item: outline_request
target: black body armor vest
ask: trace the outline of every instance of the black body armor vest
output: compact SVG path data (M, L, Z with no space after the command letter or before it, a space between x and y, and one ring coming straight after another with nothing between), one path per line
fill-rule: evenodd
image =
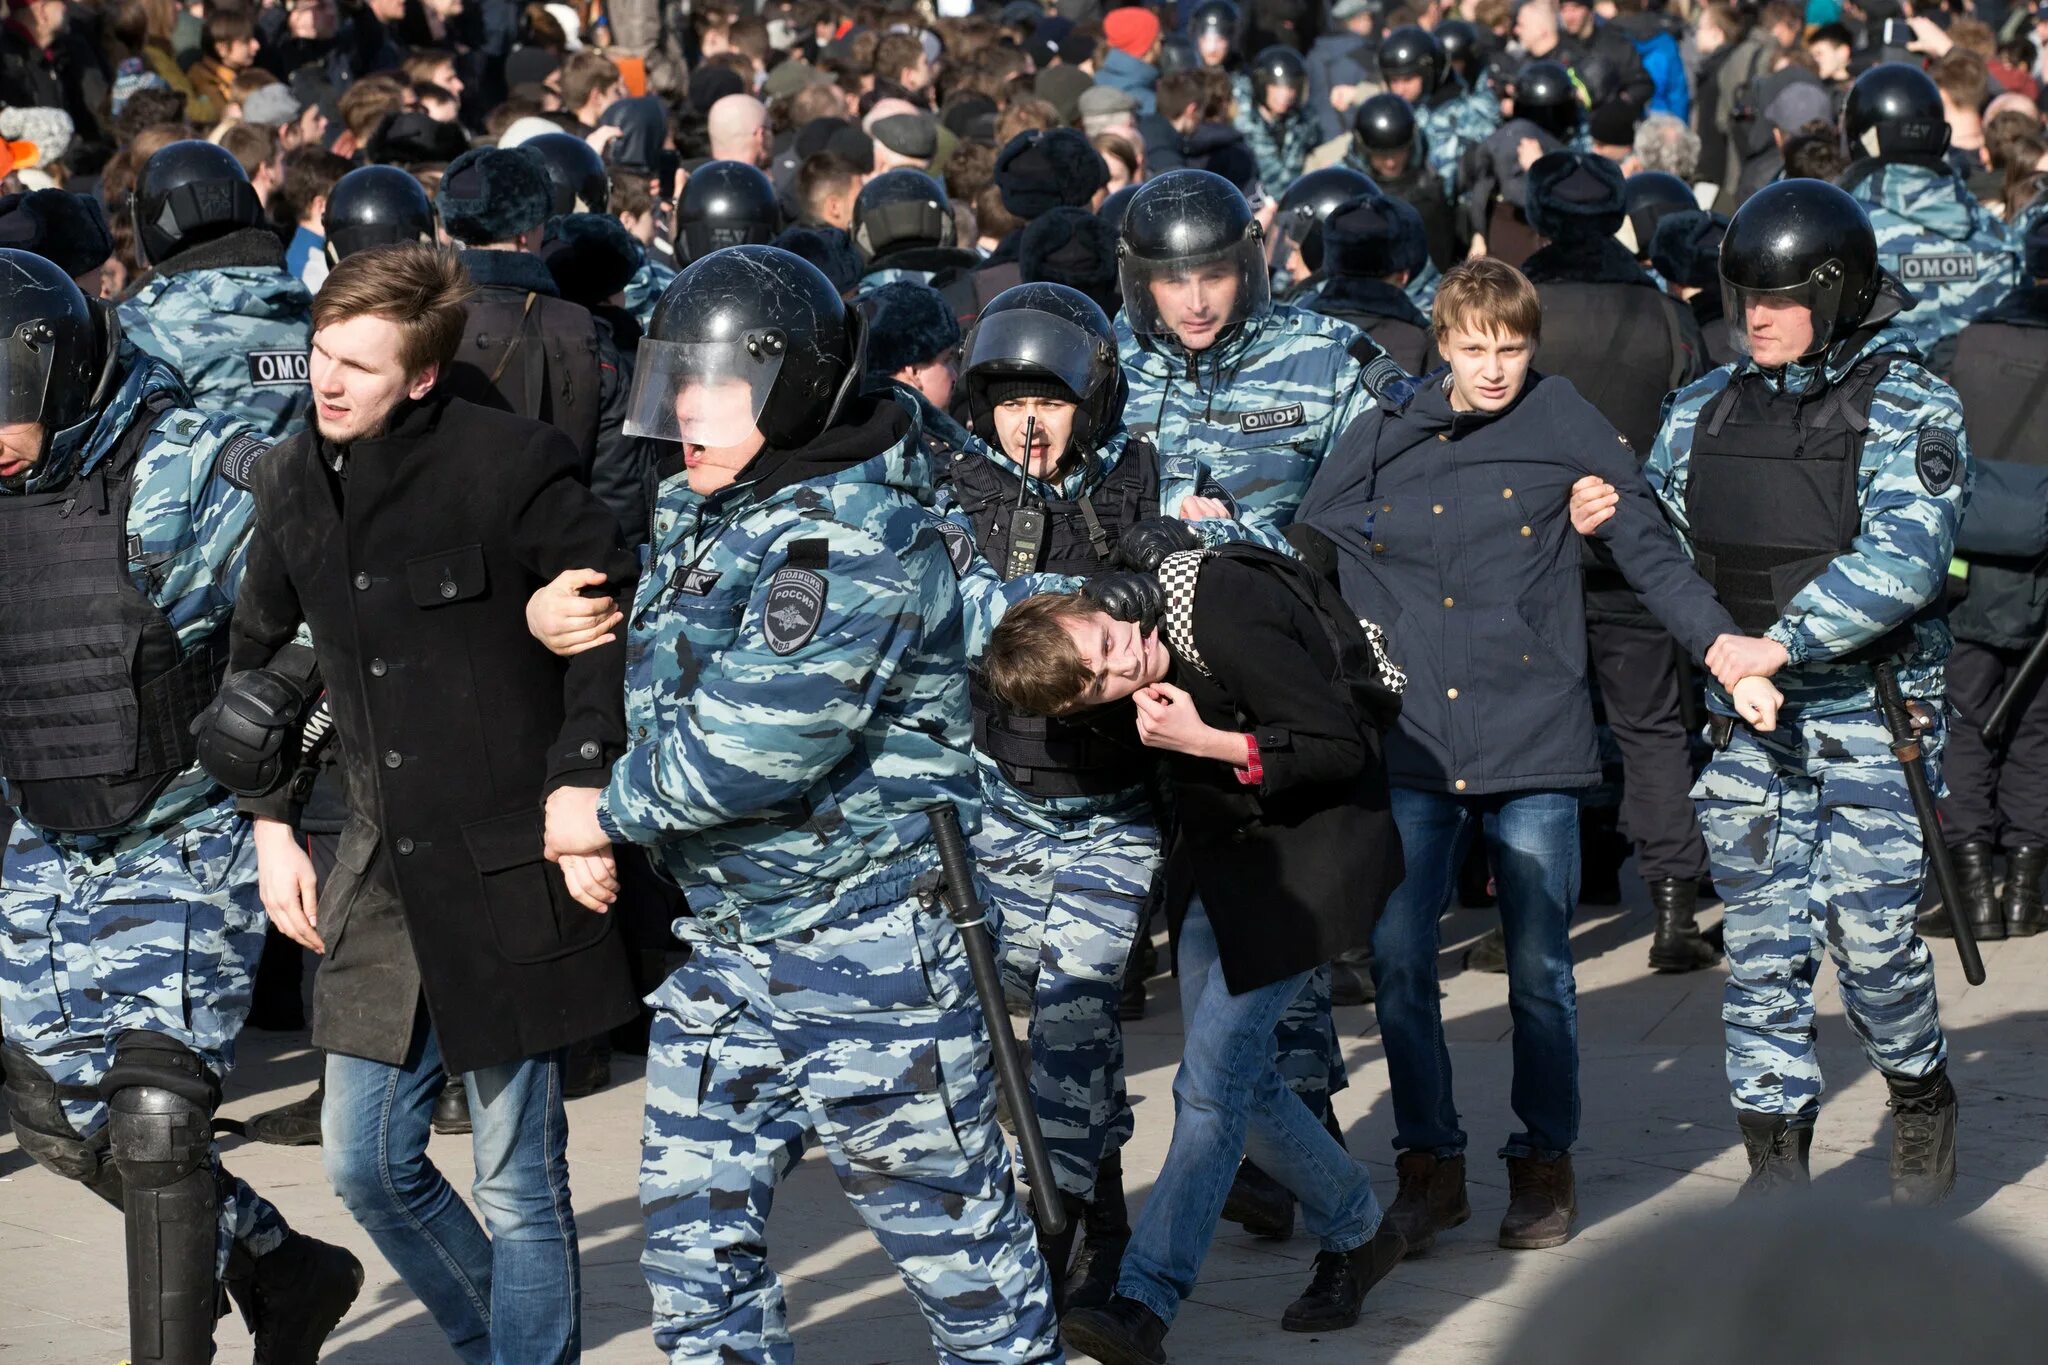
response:
M1964 328L1957 338L1951 382L1962 400L1966 432L1975 457L2031 465L2048 464L2048 433L2038 427L2048 395L2048 327L1983 319Z
M1850 547L1860 527L1859 470L1874 392L1897 355L1866 356L1836 385L1801 394L1782 393L1753 369L1727 388L1702 413L1692 446L1686 508L1698 567L1738 626L1756 636L1778 620L1794 595Z
M1026 500L1020 525L1020 479L982 455L956 452L946 473L956 502L971 520L976 547L1006 581L1028 571L1084 576L1106 566L1123 530L1159 512L1158 462L1151 443L1132 439L1118 464L1092 493L1070 501ZM1026 794L1047 798L1108 795L1143 783L1151 763L1138 742L1127 707L1112 708L1113 720L1098 716L1086 722L1018 715L1001 706L977 679L972 686L975 746L996 762L1006 780Z
M0 498L0 765L23 819L42 829L64 833L108 833L128 828L192 761L197 746L188 727L217 691L226 656L210 642L183 656L170 619L134 584L127 529L134 464L151 431L171 404L151 402L96 469L60 490Z

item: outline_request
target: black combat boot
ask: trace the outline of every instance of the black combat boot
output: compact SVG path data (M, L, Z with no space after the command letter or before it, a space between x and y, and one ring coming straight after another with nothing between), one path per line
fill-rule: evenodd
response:
M1649 964L1653 970L1664 973L1685 973L1711 966L1718 958L1717 952L1701 934L1696 924L1698 886L1695 880L1673 878L1651 881L1649 888L1657 919L1652 943L1649 950Z
M1469 970L1494 974L1505 974L1507 970L1507 957L1503 928L1496 926L1469 947L1464 956L1464 966Z
M1224 1220L1236 1223L1255 1236L1275 1240L1287 1240L1293 1236L1295 1217L1295 1200L1292 1193L1246 1158L1241 1163L1221 1215Z
M1387 1224L1401 1231L1409 1255L1421 1255L1430 1249L1438 1233L1459 1226L1470 1218L1471 1210L1465 1184L1465 1156L1441 1157L1422 1151L1406 1151L1397 1156L1398 1193L1386 1216Z
M2004 912L1999 902L1993 876L1993 849L1988 842L1974 841L1951 848L1950 857L1962 897L1964 913L1977 940L2003 939L2006 933ZM1922 921L1921 932L1924 937L1953 937L1947 912L1944 907Z
M1797 1122L1788 1116L1738 1111L1738 1119L1751 1173L1739 1192L1739 1198L1785 1194L1805 1189L1809 1183L1809 1156L1814 1127L1808 1122Z
M458 1135L471 1133L472 1129L468 1097L461 1076L450 1074L446 1079L432 1111L431 1124L433 1132L443 1135Z
M277 1249L260 1258L251 1258L237 1245L231 1252L224 1284L254 1338L253 1365L315 1365L322 1346L356 1298L364 1282L364 1268L350 1252L293 1231Z
M1163 1346L1167 1325L1149 1309L1133 1300L1117 1296L1100 1308L1076 1309L1060 1324L1067 1348L1084 1354L1105 1365L1165 1365L1166 1357Z
M318 1145L321 1140L321 1114L324 1101L324 1083L303 1099L257 1115L247 1121L245 1128L248 1138L271 1145L294 1146Z
M1123 1256L1131 1235L1123 1186L1120 1151L1106 1155L1098 1169L1095 1193L1086 1207L1081 1245L1066 1292L1068 1309L1102 1308L1114 1295Z
M1891 1163L1892 1196L1894 1204L1924 1207L1941 1203L1953 1189L1956 1178L1957 1097L1943 1069L1918 1080L1886 1076L1894 1127Z
M1400 1231L1385 1221L1369 1242L1348 1252L1319 1252L1315 1259L1311 1282L1302 1295L1285 1309L1281 1321L1282 1330L1302 1333L1345 1329L1357 1323L1365 1295L1403 1259L1408 1249Z
M2048 917L2045 913L2041 887L2043 870L2048 868L2048 846L2023 844L2007 849L2007 869L2002 908L2005 933L2013 937L2031 936L2040 933Z

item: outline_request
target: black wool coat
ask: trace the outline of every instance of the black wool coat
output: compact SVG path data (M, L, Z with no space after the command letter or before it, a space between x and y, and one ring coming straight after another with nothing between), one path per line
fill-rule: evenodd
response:
M592 914L570 899L558 867L543 860L543 800L557 785L602 786L623 744L623 641L559 660L529 635L523 614L530 594L566 567L604 568L612 596L629 602L635 561L619 547L615 519L578 480L580 460L569 438L553 427L437 394L400 406L387 435L338 450L309 431L278 445L257 463L251 484L258 511L232 627L230 670L263 666L303 620L311 631L335 721L350 812L335 873L321 889L318 928L328 951L316 984L316 1045L392 1064L403 1060L422 998L450 1070L462 1072L539 1054L603 1032L636 1012L624 944L611 916ZM293 814L268 797L243 808L282 819Z
M1176 932L1191 890L1200 895L1217 940L1225 982L1234 995L1322 966L1345 952L1367 946L1379 912L1405 873L1378 736L1333 683L1337 662L1324 628L1305 604L1269 572L1246 562L1212 558L1203 563L1193 606L1193 642L1209 675L1178 661L1169 681L1187 691L1205 723L1257 737L1264 777L1257 787L1240 782L1235 768L1215 760L1169 755L1168 767L1179 824L1169 872L1169 898Z

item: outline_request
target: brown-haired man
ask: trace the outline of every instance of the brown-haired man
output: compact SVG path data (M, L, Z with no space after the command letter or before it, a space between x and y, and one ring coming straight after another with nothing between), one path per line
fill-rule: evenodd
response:
M566 1166L560 1050L626 1020L635 1010L623 947L609 919L582 910L570 893L614 880L609 857L543 861L543 801L559 786L602 786L623 743L623 646L613 643L558 661L526 632L526 598L566 567L600 566L613 596L629 590L634 571L610 514L578 481L579 459L560 430L444 395L438 382L461 338L470 281L453 254L411 244L356 253L334 267L314 304L311 371L315 428L276 448L252 480L258 513L233 626L230 670L263 667L303 624L310 630L334 719L351 816L324 887L292 835L289 799L252 800L263 904L281 931L326 958L317 980L315 1043L328 1052L323 1134L327 1171L347 1205L467 1361L570 1361L580 1350L580 1284ZM481 1227L425 1155L431 1109L445 1074L461 1074L470 1098Z

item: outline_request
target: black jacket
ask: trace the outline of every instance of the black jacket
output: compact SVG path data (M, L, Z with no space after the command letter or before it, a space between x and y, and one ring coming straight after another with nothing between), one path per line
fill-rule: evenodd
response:
M553 428L437 394L401 408L387 436L337 451L309 431L278 445L259 463L251 485L258 511L232 627L230 669L263 666L303 621L311 630L334 717L351 813L335 873L321 889L319 925L328 952L317 980L316 1045L393 1064L403 1060L421 995L451 1070L466 1071L534 1055L589 1037L629 1018L635 1009L624 948L610 918L585 911L568 897L559 869L542 860L543 799L556 785L602 786L623 744L623 642L559 660L528 635L523 612L530 593L567 567L602 566L612 575L607 592L628 601L635 570L607 510L580 484L569 440ZM244 808L287 820L294 813L268 798Z
M1417 308L1403 288L1379 280L1332 276L1323 281L1307 304L1315 311L1350 323L1371 336L1408 374L1421 375L1437 368L1443 363L1437 351L1430 319Z
M1202 565L1192 611L1194 644L1211 676L1177 663L1170 680L1188 692L1204 722L1257 736L1264 778L1256 788L1239 782L1236 769L1215 760L1170 755L1167 763L1179 824L1169 875L1176 927L1191 889L1200 896L1215 933L1225 982L1234 995L1310 970L1368 943L1379 910L1404 873L1399 838L1391 817L1379 739L1332 684L1336 661L1323 627L1309 608L1268 572L1248 563L1212 557Z

